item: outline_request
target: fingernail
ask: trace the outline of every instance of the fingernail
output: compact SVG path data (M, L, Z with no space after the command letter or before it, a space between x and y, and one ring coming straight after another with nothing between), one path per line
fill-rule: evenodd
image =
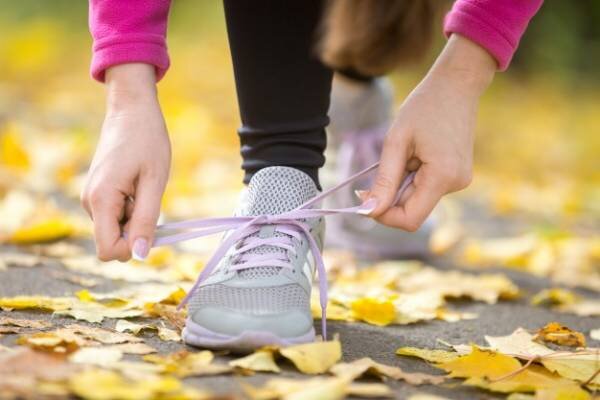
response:
M360 208L357 212L358 214L367 215L368 215L376 209L378 204L377 199L373 198L371 198L367 200L362 204L361 204Z
M134 243L132 251L132 258L138 261L144 261L147 256L149 251L148 242L143 238L139 238L134 241Z
M368 191L366 190L355 190L354 192L357 197L362 201L364 200L365 196L366 195Z

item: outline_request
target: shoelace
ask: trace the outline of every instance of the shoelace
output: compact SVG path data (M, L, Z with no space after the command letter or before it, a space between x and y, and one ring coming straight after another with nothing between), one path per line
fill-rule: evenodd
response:
M368 201L360 205L346 208L328 209L312 208L324 198L378 167L379 162L353 175L339 184L325 191L291 211L276 215L242 216L198 219L164 224L157 227L157 231L184 231L180 233L158 237L154 241L152 247L162 246L223 232L232 231L224 239L199 275L196 281L186 296L179 305L178 310L186 304L198 288L211 274L232 246L239 245L234 253L235 261L230 268L236 270L268 266L292 268L290 260L281 253L253 254L250 250L267 245L294 252L291 238L299 239L306 238L318 272L320 304L322 312L322 335L326 339L326 310L328 302L328 285L324 263L318 245L310 232L310 228L303 220L337 214L369 214L374 206L374 202ZM267 238L251 237L263 227L269 225L274 226L275 230L289 236ZM404 180L396 196L395 203L399 200L402 194L413 181L415 172L411 172Z

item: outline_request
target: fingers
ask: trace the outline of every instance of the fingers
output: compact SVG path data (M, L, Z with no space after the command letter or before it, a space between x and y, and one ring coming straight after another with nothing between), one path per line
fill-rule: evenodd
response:
M141 260L145 259L153 242L157 221L159 217L162 194L164 190L164 184L158 179L149 177L148 175L142 175L136 189L136 193L131 216L128 223L129 227L128 232L128 241L134 259Z
M375 208L369 215L376 218L381 215L392 206L396 199L397 192L404 177L408 150L408 144L403 138L396 135L388 135L385 140L379 166L374 183L369 192L365 194L365 199L375 199Z
M128 244L121 234L120 219L122 218L125 199L123 195L116 191L104 190L101 189L97 190L93 190L87 200L94 224L94 230L97 253L98 258L103 261L117 260L124 261L130 259L130 252Z
M377 221L386 225L403 229L412 232L418 229L423 223L439 201L446 192L445 187L431 170L432 168L426 164L423 164L416 174L412 185L406 191L400 199L399 205L392 207L376 218Z

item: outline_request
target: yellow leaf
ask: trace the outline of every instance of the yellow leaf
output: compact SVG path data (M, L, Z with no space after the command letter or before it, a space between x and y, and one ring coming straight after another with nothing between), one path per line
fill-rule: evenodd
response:
M77 292L75 294L78 299L84 302L92 302L96 300L90 293L88 290L84 289Z
M585 347L585 336L581 333L573 330L556 322L550 322L538 331L533 340L546 342L564 346L579 347Z
M246 384L242 386L246 396L252 400L265 400L272 399L295 400L336 400L345 398L349 390L349 382L343 379L337 378L331 378L317 377L305 380L276 378L268 380L263 387L257 388Z
M564 305L573 304L579 301L579 297L573 292L569 290L560 288L553 288L549 289L545 289L537 293L531 300L531 305Z
M488 378L493 379L501 377L509 373L513 372L521 367L520 362L515 358L492 351L480 349L474 345L471 353L466 355L461 356L452 360L439 362L436 365L450 373L449 377L476 378Z
M0 137L0 164L19 171L28 171L31 165L29 157L24 145L21 140L19 131L15 125L10 125Z
M215 375L230 372L231 368L225 365L212 364L214 356L212 352L206 350L201 352L192 353L185 351L176 352L165 356L159 355L152 355L144 356L144 360L164 367L166 371L172 373L176 376L182 378L192 376Z
M261 372L272 372L279 373L280 369L274 361L273 352L268 350L259 350L249 355L229 362L229 366L240 368L247 370Z
M9 240L12 244L28 244L48 242L72 236L76 230L72 223L71 223L64 217L55 217L31 224L31 225L20 228L13 232Z
M401 347L396 350L396 355L410 356L417 357L425 360L429 362L438 363L446 362L454 360L460 356L458 352L435 349L423 349L412 347Z
M379 300L371 298L362 298L352 302L351 307L354 318L379 326L384 326L388 325L394 321L396 317L396 312L394 304L390 301L386 300Z
M377 376L390 378L396 380L403 380L412 385L419 385L427 383L432 384L439 384L444 381L444 377L420 373L409 373L402 370L401 368L378 363L370 358L362 358L349 363L339 363L333 366L330 370L331 373L339 377L352 381L364 375L368 374Z
M281 355L291 361L302 373L309 374L320 374L325 372L341 359L341 343L337 340L332 341L317 342L298 345L286 347L279 350Z
M542 365L550 371L555 372L563 377L581 382L585 382L593 376L600 366L600 350L585 348L580 351L571 352L567 351L563 351L557 352L539 343L533 341L533 336L523 329L517 329L511 335L500 337L492 337L486 336L485 338L492 348L505 353L514 354L526 358L539 357ZM596 376L592 383L600 386L600 376Z
M136 381L127 380L123 378L115 372L92 369L73 375L69 380L68 384L71 391L78 396L86 399L95 400L112 400L116 399L129 400L134 400L155 398L161 395L174 395L183 388L180 381L172 377L157 377Z
M11 309L40 309L56 311L59 310L65 310L72 306L72 299L67 298L36 296L17 296L15 297L8 297L0 298L0 308Z

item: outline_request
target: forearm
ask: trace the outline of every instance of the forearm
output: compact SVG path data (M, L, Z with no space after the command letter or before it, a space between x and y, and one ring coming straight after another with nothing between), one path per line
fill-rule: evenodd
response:
M107 108L109 112L117 112L123 109L128 109L135 105L144 104L157 101L157 94L155 74L155 69L153 65L141 63L131 63L129 64L122 64L111 67L106 70L105 80L107 89Z
M496 61L488 51L479 45L460 35L454 34L449 39L445 47L428 73L428 77L433 78L440 78L446 80L451 80L458 83L466 90L476 95L481 95L492 81L497 68Z

